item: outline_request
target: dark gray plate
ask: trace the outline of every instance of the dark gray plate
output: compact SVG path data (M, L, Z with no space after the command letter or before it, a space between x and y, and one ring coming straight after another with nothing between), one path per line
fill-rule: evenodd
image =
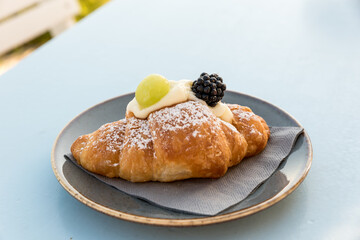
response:
M114 98L94 106L79 115L66 125L55 141L52 153L52 167L59 182L70 194L83 203L97 210L112 216L131 221L157 225L172 226L188 226L203 225L227 221L249 215L264 209L276 203L292 192L305 178L310 168L312 159L312 147L309 137L306 132L299 137L292 152L271 177L255 191L243 201L213 217L187 214L166 210L143 201L129 196L109 186L89 175L70 162L65 160L63 156L70 152L70 146L78 136L97 130L103 124L124 118L127 104L134 97L134 93L124 95ZM270 126L301 126L292 116L275 106L262 100L244 94L228 91L223 101L248 106L257 114L263 117Z

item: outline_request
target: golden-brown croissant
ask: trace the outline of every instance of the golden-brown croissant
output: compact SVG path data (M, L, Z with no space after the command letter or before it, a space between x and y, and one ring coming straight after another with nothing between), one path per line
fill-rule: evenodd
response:
M263 150L267 143L270 132L266 122L260 117L256 115L248 108L233 104L228 105L234 116L232 124L224 121L214 115L207 106L195 101L187 101L170 107L166 107L151 113L147 119L138 119L130 111L125 119L104 125L93 133L79 137L73 144L71 148L72 154L79 164L89 171L109 177L119 177L134 182L158 181L165 182L191 178L218 178L224 175L229 167L236 165L246 156L252 156Z

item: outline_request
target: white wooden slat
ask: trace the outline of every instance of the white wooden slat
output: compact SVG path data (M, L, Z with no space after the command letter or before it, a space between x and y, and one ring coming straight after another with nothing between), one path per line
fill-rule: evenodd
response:
M21 44L32 39L37 36L58 26L63 22L66 22L73 18L73 16L79 12L79 6L76 0L47 0L27 11L4 22L0 22L0 55Z
M22 10L39 2L44 0L0 0L0 20L5 18L17 12Z
M54 26L50 29L50 34L53 36L55 36L61 33L68 28L75 24L75 20L73 18L69 18L65 20Z

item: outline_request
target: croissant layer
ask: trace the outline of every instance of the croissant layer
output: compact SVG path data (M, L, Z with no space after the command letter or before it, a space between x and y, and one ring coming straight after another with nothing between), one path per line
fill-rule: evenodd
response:
M191 178L218 178L224 175L229 167L236 165L245 157L252 156L262 151L266 146L270 133L269 129L266 123L261 117L254 114L249 108L233 104L228 105L234 116L232 124L218 118L203 104L193 101L189 101L161 109L150 114L147 119L138 119L130 111L124 119L103 125L93 133L81 136L72 144L71 151L78 163L86 169L92 172L109 177L119 177L134 182L158 181L167 182Z

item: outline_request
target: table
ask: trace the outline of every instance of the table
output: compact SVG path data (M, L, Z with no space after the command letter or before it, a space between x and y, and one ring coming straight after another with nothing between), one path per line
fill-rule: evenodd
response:
M257 0L253 1L127 0L111 2L38 50L0 78L1 133L0 138L1 153L0 239L241 239L360 239L360 191L358 185L360 181L360 127L360 103L359 99L360 81L360 14L358 1ZM312 139L314 151L313 165L308 176L296 191L274 206L249 217L217 225L189 228L174 228L150 226L122 221L97 212L74 199L59 185L51 169L50 154L54 140L66 123L83 110L99 102L134 90L141 79L151 73L160 73L170 79L195 78L203 71L220 73L227 83L228 88L262 98L286 110L301 122Z

